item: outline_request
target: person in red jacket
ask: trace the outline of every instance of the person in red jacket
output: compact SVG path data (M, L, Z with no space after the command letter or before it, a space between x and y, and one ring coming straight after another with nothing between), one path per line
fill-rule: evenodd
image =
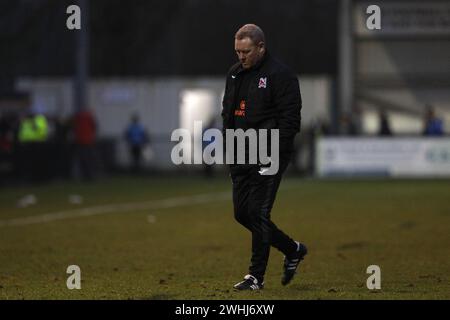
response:
M77 167L82 178L88 180L93 180L95 173L95 149L94 151L97 127L96 121L91 111L87 109L83 109L75 114L73 124L75 147L75 158Z

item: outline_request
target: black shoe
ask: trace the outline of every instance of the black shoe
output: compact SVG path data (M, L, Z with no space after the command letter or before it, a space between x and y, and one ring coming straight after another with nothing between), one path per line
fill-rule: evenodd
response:
M300 263L304 258L304 257L307 253L307 249L305 245L300 243L296 241L298 247L296 252L293 254L289 256L285 256L284 261L283 270L284 270L281 282L283 284L281 285L286 285L291 281L295 274L298 266Z
M246 275L244 278L244 281L242 281L234 285L234 289L239 290L259 290L264 288L264 282L259 282L254 276L250 275Z

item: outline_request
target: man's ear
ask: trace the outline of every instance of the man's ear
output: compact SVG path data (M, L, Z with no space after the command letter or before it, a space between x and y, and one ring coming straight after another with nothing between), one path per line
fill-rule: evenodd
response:
M260 42L258 45L259 49L258 49L261 54L264 52L265 48L265 44L264 42Z

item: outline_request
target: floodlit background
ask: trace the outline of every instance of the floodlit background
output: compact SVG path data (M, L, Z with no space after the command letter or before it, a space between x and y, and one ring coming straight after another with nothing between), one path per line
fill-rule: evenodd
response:
M250 252L250 235L233 219L227 166L177 165L171 162L172 132L178 128L193 130L193 121L202 121L204 128L221 128L220 112L226 73L235 60L234 34L241 25L254 22L265 31L268 50L298 73L303 103L301 133L296 137L295 152L271 214L276 224L311 247L296 282L286 289L279 284L282 256L273 250L264 292L257 293L257 299L307 299L330 298L359 299L441 299L450 297L450 220L450 138L450 4L446 1L359 1L355 0L217 1L196 0L144 1L97 0L93 1L7 0L0 3L0 299L116 298L121 299L227 299L256 298L253 294L235 294L229 288L245 274ZM382 290L371 291L366 288L366 267L379 264L382 274ZM68 290L66 268L74 263L82 269L82 290ZM74 3L81 7L81 30L68 30L66 8ZM366 9L374 3L380 7L381 29L369 30L367 20L375 13Z

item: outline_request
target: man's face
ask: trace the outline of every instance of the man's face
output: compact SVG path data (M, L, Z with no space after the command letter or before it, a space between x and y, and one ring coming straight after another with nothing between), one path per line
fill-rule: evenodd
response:
M265 50L264 43L260 42L257 46L250 38L246 37L240 40L235 39L235 51L238 56L238 58L242 65L244 69L250 68L254 65L261 59L263 55Z

